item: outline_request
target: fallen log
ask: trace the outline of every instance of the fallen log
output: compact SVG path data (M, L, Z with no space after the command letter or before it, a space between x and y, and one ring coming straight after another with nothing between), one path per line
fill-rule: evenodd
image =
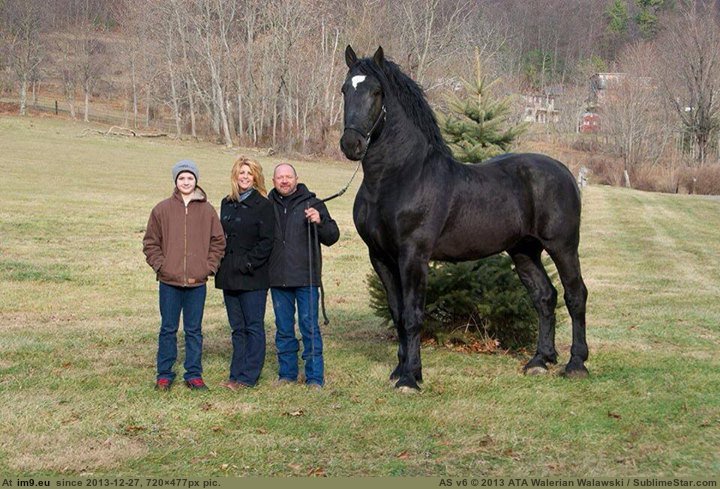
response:
M167 137L168 133L139 133L132 129L119 126L112 126L106 131L95 129L85 129L81 135L84 136L90 133L96 133L105 136L114 136L137 137L153 138L160 137Z

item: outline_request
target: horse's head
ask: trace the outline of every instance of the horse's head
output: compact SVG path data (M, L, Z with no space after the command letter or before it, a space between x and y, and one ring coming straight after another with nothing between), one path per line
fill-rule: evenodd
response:
M344 100L344 131L340 141L341 149L348 159L356 161L364 157L374 133L384 119L385 113L385 108L383 104L383 93L381 84L377 77L361 66L353 49L348 45L345 52L345 59L349 70L342 88ZM378 47L372 60L381 70L384 58L382 47Z

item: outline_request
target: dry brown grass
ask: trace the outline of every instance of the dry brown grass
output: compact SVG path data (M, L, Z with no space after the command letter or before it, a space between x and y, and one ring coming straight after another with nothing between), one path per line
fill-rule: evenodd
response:
M529 139L521 142L518 151L536 152L550 155L562 162L576 175L579 169L584 166L590 170L589 180L591 184L597 184L615 186L625 186L623 174L625 168L622 158L610 154L604 151L603 139L599 136L568 138L554 138L551 142L540 139ZM682 162L682 156L668 154L659 163L635 165L628 170L632 188L645 191L668 193L678 193L708 195L720 195L720 162L711 162L700 168L692 166L692 162L676 163L679 158Z
M685 168L678 172L678 182L680 187L684 193L693 193L703 195L720 195L720 164L709 164L700 168Z
M148 454L148 447L142 440L115 435L77 438L75 427L69 426L51 433L23 433L14 442L15 452L9 457L9 465L12 470L22 473L52 472L62 474L87 474L96 471L109 471L120 468L130 460L142 458Z

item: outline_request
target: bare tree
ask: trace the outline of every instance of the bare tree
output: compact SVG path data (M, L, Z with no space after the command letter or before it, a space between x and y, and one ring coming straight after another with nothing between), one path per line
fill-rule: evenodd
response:
M65 0L59 5L55 5L58 10L62 9L59 14L63 19L60 23L62 30L59 36L63 60L66 64L59 67L65 83L66 98L74 100L75 83L79 85L83 92L84 102L84 120L89 122L89 111L90 101L94 88L108 67L108 60L106 48L106 42L107 26L112 22L110 4L101 0Z
M179 27L183 26L176 21L177 2L171 1L161 1L145 5L139 10L140 18L134 18L135 29L144 29L148 19L153 28L149 32L149 40L154 41L161 61L158 68L167 86L168 93L163 99L171 109L175 128L175 136L179 139L182 135L182 92L182 78L180 74L183 65L182 60L182 53L183 33L179 32Z
M389 55L423 86L432 102L441 104L446 92L456 89L458 79L470 76L468 60L477 47L489 74L504 79L503 95L521 90L520 76L528 64L527 53L538 52L540 85L547 87L579 87L580 66L595 55L617 51L604 47L606 1L576 0L572 9L567 7L567 0L285 0L155 0L148 2L89 0L56 0L46 3L39 15L29 16L34 20L48 17L53 30L46 35L43 28L30 29L38 47L49 40L48 66L74 114L79 91L84 94L86 118L92 94L100 84L114 84L108 97L126 97L126 119L137 125L139 111L145 110L147 124L153 114L171 119L178 136L189 126L194 137L202 132L213 134L227 146L237 142L309 151L326 146L326 140L339 129L342 105L338 90L345 72L340 48L351 43L358 52L371 53L381 44ZM4 44L18 33L17 13L39 4L40 0L0 0ZM24 99L40 72L30 70L20 91ZM10 55L22 54L23 50L7 50L5 65L10 66ZM28 70L15 63L17 80ZM118 24L107 22L110 5ZM685 107L701 106L677 96ZM579 97L573 97L572 112L578 111ZM39 64L40 49L28 58ZM106 76L106 68L113 66L112 76Z
M60 32L54 36L56 43L59 56L58 64L56 62L56 71L62 81L63 93L66 101L69 107L70 114L73 119L77 118L76 109L76 94L78 82L75 66L75 60L76 46L73 38L64 32Z
M11 66L19 82L19 111L21 115L26 115L28 86L43 59L44 46L42 36L45 25L43 13L43 3L39 0L7 0L0 4L0 12L2 16L0 23L2 37Z
M183 14L187 11L183 7L182 0L171 0L171 16L174 20L176 24L176 31L179 37L178 42L180 46L182 64L181 69L181 74L183 81L183 87L186 97L191 126L191 134L193 138L197 138L196 101L197 85L197 80L193 73L191 59L191 33L188 16Z
M128 2L127 4L115 7L115 16L121 21L125 38L118 51L120 64L125 68L126 78L127 102L132 115L132 127L137 128L139 123L140 107L142 98L148 99L143 93L148 91L147 83L155 79L161 64L156 62L157 54L155 35L156 29L157 7L161 5L159 1L150 5Z
M195 0L198 7L194 17L190 19L194 31L194 35L199 43L196 53L200 56L206 68L210 83L209 98L212 109L212 116L215 120L216 132L221 133L225 145L229 147L233 144L228 120L225 82L226 76L226 65L227 39L237 12L237 5L235 1L210 0Z
M400 30L401 35L406 36L405 45L409 70L420 84L427 86L427 70L439 60L458 51L461 46L457 41L460 33L464 30L471 11L471 2L467 1L424 0L416 1L402 0L396 4L399 11L396 15L403 20L405 27Z
M717 136L720 129L720 24L712 3L698 0L691 3L677 18L672 20L656 42L662 59L661 68L657 73L668 99L682 122L683 128L692 138L697 150L695 154L697 165L702 166L707 160L713 138Z
M84 121L89 122L89 114L90 98L97 82L103 67L103 63L101 59L104 52L104 45L96 36L95 28L89 21L85 21L81 25L78 42L79 48L78 66L80 83L83 91L84 101Z

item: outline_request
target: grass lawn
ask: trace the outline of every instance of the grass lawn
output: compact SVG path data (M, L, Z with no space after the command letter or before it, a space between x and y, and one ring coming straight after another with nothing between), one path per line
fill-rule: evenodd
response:
M276 368L272 307L267 313L268 355L259 387L248 392L232 393L217 386L228 374L230 335L220 292L209 286L204 325L204 376L212 390L201 395L179 386L162 395L152 390L158 326L157 285L142 253L141 239L150 209L172 191L170 168L175 161L189 156L200 164L200 183L216 207L227 190L234 151L210 145L164 140L126 139L83 134L86 125L53 119L0 116L0 369L0 473L20 475L73 475L212 476L216 475L441 476L490 476L567 475L598 476L668 475L708 477L720 472L720 201L700 197L651 194L622 189L590 186L584 193L581 261L590 296L588 306L589 379L572 382L554 375L543 378L521 376L522 357L460 353L433 347L423 347L425 385L421 394L406 396L394 391L387 379L396 359L396 347L387 327L371 315L364 278L370 269L365 248L353 227L351 211L357 180L346 195L327 204L341 229L341 241L326 251L324 280L331 324L324 329L328 386L320 393L298 385L274 387ZM344 187L355 166L348 161L295 161L301 180L322 197ZM570 330L563 310L556 338L562 362L569 357ZM269 172L280 159L250 152Z

